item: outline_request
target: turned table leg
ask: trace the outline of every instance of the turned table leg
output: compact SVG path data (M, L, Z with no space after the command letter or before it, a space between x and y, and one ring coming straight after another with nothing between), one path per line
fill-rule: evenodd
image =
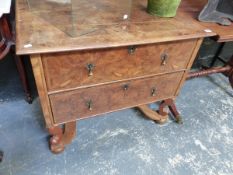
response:
M2 162L3 158L3 153L4 152L0 151L0 164Z
M22 59L24 58L21 58L15 55L15 58L14 56L16 64L19 74L23 87L26 97L26 101L30 104L31 104L33 100L32 101L32 97L29 86L28 79L27 79L25 67Z
M50 140L49 142L51 151L56 154L63 152L65 148L65 146L71 143L73 138L75 137L76 133L76 122L71 122L64 124L64 127L62 127L58 126L49 128L49 132L51 136Z
M178 111L174 101L173 99L167 99L163 101L160 105L159 110L159 114L163 116L168 114L167 113L167 112L164 111L164 109L167 105L169 108L169 109L173 115L176 120L177 123L182 124L182 118Z
M209 68L205 70L193 72L190 72L187 78L187 79L196 78L200 77L205 76L216 73L222 73L228 77L229 79L229 81L233 89L233 55L231 59L224 67L219 67Z

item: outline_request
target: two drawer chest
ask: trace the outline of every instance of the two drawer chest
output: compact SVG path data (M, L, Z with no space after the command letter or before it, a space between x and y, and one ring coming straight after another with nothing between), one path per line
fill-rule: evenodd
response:
M145 12L146 1L134 1L132 7L131 21L113 26L105 26L104 32L99 30L84 36L72 37L69 36L41 17L31 12L25 0L18 0L16 13L17 15L16 23L17 33L17 54L28 54L30 57L46 125L51 136L50 143L51 152L58 153L64 150L65 146L70 143L75 135L76 121L106 113L133 107L137 107L148 117L158 122L163 122L167 117L167 113L163 110L167 105L177 121L180 121L180 117L175 105L174 101L186 78L188 72L195 58L204 37L214 35L211 31L207 33L203 27L191 22L189 24L181 8L176 17L171 19L165 19L151 16ZM149 109L146 104L162 101L158 113Z

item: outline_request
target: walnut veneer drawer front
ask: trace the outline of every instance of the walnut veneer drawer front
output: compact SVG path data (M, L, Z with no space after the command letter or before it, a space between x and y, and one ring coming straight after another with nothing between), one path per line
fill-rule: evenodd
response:
M186 41L180 41L171 43L153 44L133 47L111 48L113 49L92 50L68 53L47 54L43 56L42 60L46 77L47 85L49 91L63 90L82 86L86 86L127 79L151 75L159 73L165 73L185 69L191 56L194 47L196 43L196 40L188 40Z
M174 96L184 72L181 72L150 77L145 79L140 79L122 82L118 83L114 83L93 87L85 88L73 91L61 93L53 94L49 96L51 104L55 122L57 124L69 121L83 118L92 116L125 108L137 106L137 105L149 103L166 98L170 98Z

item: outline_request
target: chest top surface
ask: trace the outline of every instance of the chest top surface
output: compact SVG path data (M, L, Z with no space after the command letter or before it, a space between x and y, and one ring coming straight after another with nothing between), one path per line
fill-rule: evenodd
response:
M54 11L51 7L43 11L37 12L33 12L29 6L27 0L16 0L16 50L17 54L30 54L47 53L71 51L79 50L104 48L125 46L164 42L179 40L207 37L217 35L213 32L205 32L206 27L190 19L190 17L183 8L187 7L182 5L179 9L175 18L161 18L149 15L146 11L147 0L133 0L131 5L130 14L130 19L125 22L118 22L111 24L105 24L101 26L101 30L93 30L95 31L85 33L84 35L72 36L67 32L72 26L72 29L79 30L80 25L74 25L74 21L70 22L71 19L67 15L71 13L65 8L60 8ZM108 18L109 21L115 21L114 16L109 15L102 11L97 10L95 14L87 18L89 20L95 20L94 16L98 15L104 18ZM90 24L84 22L81 26L81 28L90 29ZM53 22L49 21L54 18Z

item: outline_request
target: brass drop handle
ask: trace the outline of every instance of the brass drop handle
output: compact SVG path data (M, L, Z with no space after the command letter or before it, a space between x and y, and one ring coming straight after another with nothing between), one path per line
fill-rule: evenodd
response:
M136 47L134 46L129 46L128 49L128 53L131 55L135 53L136 49Z
M90 112L91 110L92 112L93 107L93 103L92 100L90 100L87 102L87 106Z
M123 90L126 91L129 89L129 84L125 84L124 86L123 84Z
M151 92L151 96L154 97L156 94L156 88L152 88Z
M93 71L95 67L95 65L90 63L89 65L88 63L86 67L88 71L88 76L93 76Z
M161 62L162 60L161 65L166 65L169 57L167 53L163 53L162 55L161 53Z

